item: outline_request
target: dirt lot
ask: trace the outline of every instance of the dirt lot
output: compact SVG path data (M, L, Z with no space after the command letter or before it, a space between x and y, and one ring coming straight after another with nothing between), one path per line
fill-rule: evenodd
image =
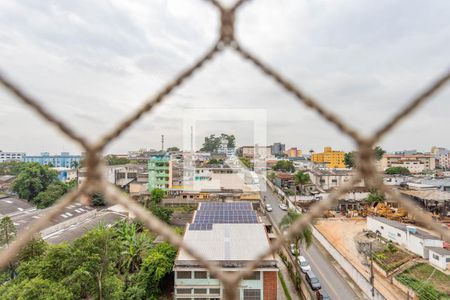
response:
M332 219L323 219L318 221L315 225L316 227L345 258L361 273L368 279L370 277L369 268L363 265L361 255L358 253L356 244L354 238L366 228L366 219L349 219L345 218L339 219L334 218ZM389 280L380 274L375 274L375 287L388 299L406 299L406 294L396 287L391 284Z

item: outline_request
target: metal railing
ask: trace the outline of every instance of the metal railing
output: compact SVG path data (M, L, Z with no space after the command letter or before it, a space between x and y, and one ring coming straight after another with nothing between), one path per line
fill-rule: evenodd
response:
M418 222L424 224L441 235L444 240L450 241L450 232L433 220L410 200L401 196L397 191L383 184L381 176L377 173L374 161L373 146L403 119L417 109L448 82L450 78L450 71L446 73L416 97L389 121L370 136L366 136L350 126L327 107L321 105L318 101L301 90L281 74L243 47L234 35L235 14L246 1L240 0L230 7L225 7L216 0L209 0L208 2L220 11L220 30L216 42L191 66L182 72L166 85L155 95L147 99L141 106L114 129L94 143L90 143L86 138L73 130L61 120L50 112L34 98L7 78L4 74L0 74L0 81L4 88L13 94L33 111L81 146L86 153L87 179L75 190L68 193L61 199L43 216L34 222L27 231L21 232L13 243L0 253L0 266L5 266L14 259L17 252L38 232L43 229L50 220L58 215L64 207L75 201L80 195L95 192L102 193L110 204L121 204L132 212L151 230L160 235L172 245L182 248L223 282L225 299L237 299L239 283L243 276L250 273L264 257L277 251L283 243L282 237L276 240L266 252L257 257L242 272L223 273L213 264L202 257L191 248L184 244L182 238L176 234L166 225L139 204L108 183L103 175L104 163L101 158L102 153L106 146L119 136L145 114L151 111L156 105L161 103L199 69L216 57L226 48L231 49L277 83L287 92L352 139L358 147L358 161L354 178L349 182L330 194L327 199L316 203L311 210L291 226L286 237L289 238L300 231L314 219L335 204L338 198L351 190L353 186L363 179L368 187L385 193L404 207L415 217Z

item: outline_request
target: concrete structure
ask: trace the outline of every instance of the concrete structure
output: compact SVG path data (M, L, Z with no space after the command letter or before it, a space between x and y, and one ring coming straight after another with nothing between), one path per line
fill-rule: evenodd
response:
M61 167L52 168L52 169L58 172L58 179L61 181L66 182L77 179L77 169L71 168Z
M324 190L328 190L332 188L336 188L350 181L354 175L352 171L348 170L327 170L314 169L306 171L310 177L311 183L315 184L319 188ZM364 186L364 183L360 183L355 186Z
M302 152L301 149L295 148L297 147L293 147L291 148L290 148L285 152L288 157L291 158L301 157L302 156Z
M1 149L0 152L0 162L13 161L22 161L22 158L27 155L23 152L3 152Z
M406 225L402 223L384 218L383 217L369 216L367 219L367 228L372 231L380 235L386 239L394 242L425 259L429 259L429 247L439 248L443 248L444 242L437 237L415 227Z
M59 167L72 168L79 165L82 158L82 155L72 155L67 152L63 152L59 155L51 155L47 152L44 152L39 155L32 156L26 155L22 157L22 161L27 162L34 162L38 163L42 165L49 165L53 167Z
M241 156L249 158L264 158L268 157L272 155L272 146L260 146L257 145L253 146L243 146L238 148L237 151L238 155Z
M435 159L434 155L430 154L417 154L411 155L385 154L381 160L380 163L381 170L383 171L391 167L404 167L408 169L413 174L417 173L421 173L428 170L435 170Z
M227 158L232 156L235 155L236 149L233 147L228 147L228 142L226 139L222 139L221 143L217 151L220 154L224 154Z
M204 203L200 203L199 207L194 216L194 222L187 227L182 241L207 260L218 265L222 271L233 272L240 270L247 264L252 261L261 253L268 250L270 246L267 233L263 223L248 223L240 222L239 219L223 219L205 226L198 226L201 222L199 215L205 212ZM201 264L185 252L184 249L180 249L175 260L174 269L175 274L174 285L175 294L173 299L224 299L222 283L205 269ZM256 299L261 300L277 300L277 277L278 267L274 256L270 255L260 262L254 272L241 281L238 294L239 299L250 300ZM210 203L221 207L217 210L230 212L228 206L236 203ZM252 216L255 212L246 205L246 209L241 210ZM231 224L230 221L238 221Z
M336 151L334 150L330 147L324 147L324 151L321 153L313 153L311 156L311 161L318 164L322 164L326 167L331 169L332 168L346 168L344 161L345 152L341 151Z
M436 156L437 162L439 167L445 170L450 169L450 150L444 150L446 151L441 151L436 154Z
M106 166L104 175L108 182L116 185L128 191L131 183L136 182L142 184L147 184L148 180L147 167L146 165L129 164L125 165L114 165ZM79 168L77 178L78 184L80 184L87 179L87 168Z
M282 155L285 153L285 144L280 143L278 142L279 143L274 143L272 146L271 152L272 154L277 156Z
M429 262L435 266L445 271L450 270L450 251L444 248L436 247L428 247L429 251Z
M166 190L172 187L172 170L170 156L165 154L157 155L151 157L148 162L148 190L150 193L153 189L158 188Z

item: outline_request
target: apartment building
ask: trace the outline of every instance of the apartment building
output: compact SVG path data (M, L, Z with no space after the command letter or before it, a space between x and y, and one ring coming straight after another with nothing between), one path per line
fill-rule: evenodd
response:
M82 155L74 155L67 152L62 152L58 155L51 155L47 152L43 152L39 155L25 155L22 157L22 161L27 162L34 162L38 163L42 165L48 165L59 168L62 167L68 168L72 168L79 165L82 158Z
M300 157L302 156L302 151L299 149L295 147L293 147L286 150L286 155L291 158Z
M408 169L412 173L421 173L428 170L434 170L436 165L435 164L435 156L432 154L415 154L411 155L395 154L385 154L382 158L380 162L380 166L383 171L391 167L404 167Z
M272 149L271 151L273 155L283 155L285 152L285 144L280 143L278 142L279 143L275 143L272 145Z
M151 157L148 162L148 190L150 193L153 189L158 188L166 190L172 187L172 162L169 155L165 154L159 154Z
M194 215L193 222L187 226L183 239L184 243L203 257L219 266L222 271L235 272L240 270L261 253L270 248L267 232L263 223L259 223L255 212L250 202L232 203L206 203L202 202ZM211 274L197 261L187 254L184 250L180 249L175 260L174 268L175 274L175 293L174 298L179 300L184 299L223 299L224 295L223 286L219 280ZM239 285L239 299L248 300L277 300L277 274L278 270L275 258L272 254L261 261L253 273L242 280Z
M257 145L253 146L243 146L238 148L237 151L238 155L241 156L249 158L264 158L268 157L272 155L272 146L260 146Z
M312 169L307 171L310 177L311 183L315 185L319 188L324 190L328 190L334 188L340 187L340 186L349 182L354 175L353 171L347 170L326 170ZM364 186L364 182L362 182L354 186Z
M21 152L3 152L1 149L0 151L0 162L13 161L22 161L22 159L26 154L27 153Z
M318 164L322 164L326 167L331 169L334 168L346 168L344 161L345 153L346 152L333 150L331 147L324 147L324 151L321 153L313 153L311 156L311 161Z

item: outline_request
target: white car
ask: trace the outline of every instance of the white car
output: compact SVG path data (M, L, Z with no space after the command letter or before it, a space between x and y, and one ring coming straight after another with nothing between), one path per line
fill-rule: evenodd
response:
M271 212L273 210L271 205L269 204L267 204L265 205L266 211Z
M281 203L279 205L280 209L284 210L285 211L289 210L288 209L288 208L285 204Z
M302 271L302 272L307 273L305 272L311 271L311 268L305 257L301 256L298 257L298 262L300 267Z
M296 255L297 253L297 251L294 243L291 243L290 246L290 250L293 255Z

